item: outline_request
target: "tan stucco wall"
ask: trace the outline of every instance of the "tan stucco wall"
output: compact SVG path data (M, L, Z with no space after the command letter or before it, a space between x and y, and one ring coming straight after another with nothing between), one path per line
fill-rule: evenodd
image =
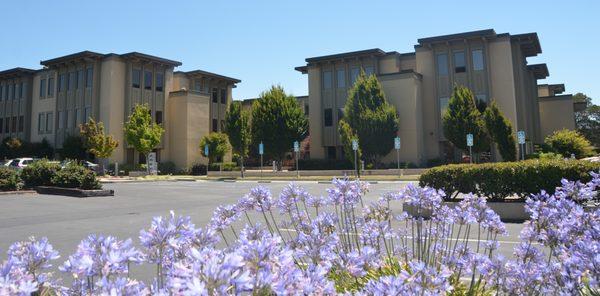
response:
M398 72L400 69L399 67L400 65L398 57L395 55L389 55L379 59L378 63L379 69L379 74L383 74L394 73Z
M489 63L490 70L491 92L490 98L496 100L499 108L509 120L513 126L513 128L517 128L518 125L516 104L515 81L513 67L513 60L510 41L509 39L501 39L489 43Z
M320 69L316 67L310 67L308 70L309 104L310 107L309 116L310 152L310 157L314 159L321 159L325 158L325 151L323 145L323 112L321 98Z
M31 114L30 141L33 142L40 142L45 138L54 148L55 144L55 131L57 126L56 121L56 116L55 112L56 106L56 90L53 97L48 97L40 98L40 81L42 77L46 79L51 76L55 78L56 82L55 72L51 71L44 71L36 74L33 79L32 100ZM38 114L42 112L53 112L54 121L52 133L44 133L40 134L38 131L38 122L39 118Z
M539 98L540 121L541 135L544 138L549 135L550 135L555 131L563 129L575 130L575 124L572 95L565 95L563 96Z
M439 157L440 151L439 140L441 133L439 129L439 111L438 100L436 97L434 58L433 52L434 51L422 48L416 49L416 71L422 75L422 92L421 96L422 104L422 118L423 130L422 130L424 145L424 159L427 160L427 159Z
M209 133L209 126L207 123L210 117L209 110L210 97L193 93L182 92L171 94L168 100L169 117L171 118L169 129L170 152L168 156L169 160L174 162L179 168L188 168L197 163L207 163L207 159L201 155L199 147L200 139Z
M124 111L125 103L126 63L122 60L116 57L105 59L101 64L99 106L99 115L98 120L103 122L106 133L111 135L119 142L119 146L115 150L109 161L114 162L125 163L126 159L126 143L123 128L125 109Z

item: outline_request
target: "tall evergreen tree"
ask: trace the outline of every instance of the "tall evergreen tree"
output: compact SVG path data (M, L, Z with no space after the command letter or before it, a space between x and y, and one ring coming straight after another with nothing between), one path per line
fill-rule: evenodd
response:
M261 94L259 99L253 103L252 112L252 122L251 126L253 143L256 147L260 141L264 143L264 156L278 161L278 168L281 168L281 163L286 152L290 152L294 141L302 141L306 136L308 132L308 122L303 110L299 105L295 97L287 94L281 86L272 86L271 89Z
M487 131L492 141L496 144L503 161L512 161L516 160L516 142L512 126L510 122L500 111L496 102L492 101L490 105L485 110L483 114Z
M397 134L398 128L398 117L395 107L387 102L384 92L380 83L374 75L366 76L362 71L352 88L350 89L344 110L344 117L341 121L347 123L352 132L359 140L359 147L366 161L377 166L381 158L389 153L393 148L394 142L394 138ZM340 128L344 124L340 122Z
M442 121L443 123L443 131L446 138L449 141L456 147L464 151L469 151L466 140L467 134L473 134L474 144L471 150L475 153L483 152L489 150L489 140L481 114L477 107L473 93L468 88L461 86L455 86L446 111L443 115Z
M225 132L228 136L233 152L239 155L241 163L241 176L244 177L244 159L248 156L251 139L250 120L250 116L247 111L242 110L241 102L231 102L225 115Z

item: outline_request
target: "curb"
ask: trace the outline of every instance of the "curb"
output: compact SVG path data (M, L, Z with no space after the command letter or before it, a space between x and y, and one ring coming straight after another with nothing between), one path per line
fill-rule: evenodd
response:
M34 190L19 190L17 191L0 191L0 196L9 195L14 195L31 194L36 194L38 193Z

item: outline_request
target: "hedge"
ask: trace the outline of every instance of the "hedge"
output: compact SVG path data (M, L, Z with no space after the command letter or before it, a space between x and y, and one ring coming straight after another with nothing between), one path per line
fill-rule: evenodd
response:
M477 164L453 164L432 168L420 176L419 182L420 186L428 186L445 191L447 200L456 199L459 193L465 194L470 193L486 197L492 201L500 201L512 196L517 196L523 199L532 194L536 194L543 190L549 193L554 193L556 187L561 186L561 179L588 181L591 180L590 171L600 171L600 163L594 163L586 161L572 160L526 160L526 161Z
M18 172L12 169L11 169L4 167L0 167L0 191L15 191L20 189L21 187L21 180L20 180Z
M52 178L52 185L65 188L78 188L86 190L97 189L101 189L101 185L96 177L96 174L82 166L74 163L70 163L64 168L56 172Z
M51 186L52 184L51 178L60 170L60 165L47 161L49 160L42 160L36 161L25 167L21 172L21 179L23 180L25 187L32 188L36 186Z

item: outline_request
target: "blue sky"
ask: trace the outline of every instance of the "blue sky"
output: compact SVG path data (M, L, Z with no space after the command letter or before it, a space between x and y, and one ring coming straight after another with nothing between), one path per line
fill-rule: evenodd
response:
M568 93L584 92L600 105L600 1L436 1L423 6L422 1L203 1L39 1L19 0L2 3L0 61L0 70L15 67L40 68L39 61L85 50L120 53L138 51L183 62L180 70L201 69L241 79L242 83L234 91L234 98L241 99L255 97L272 84L281 84L287 91L297 95L307 95L307 78L292 68L303 65L305 58L314 56L379 47L385 51L411 52L418 38L490 28L499 33L508 32L514 34L530 32L538 32L543 52L540 56L530 58L530 63L548 63L550 77L538 83L565 83Z

